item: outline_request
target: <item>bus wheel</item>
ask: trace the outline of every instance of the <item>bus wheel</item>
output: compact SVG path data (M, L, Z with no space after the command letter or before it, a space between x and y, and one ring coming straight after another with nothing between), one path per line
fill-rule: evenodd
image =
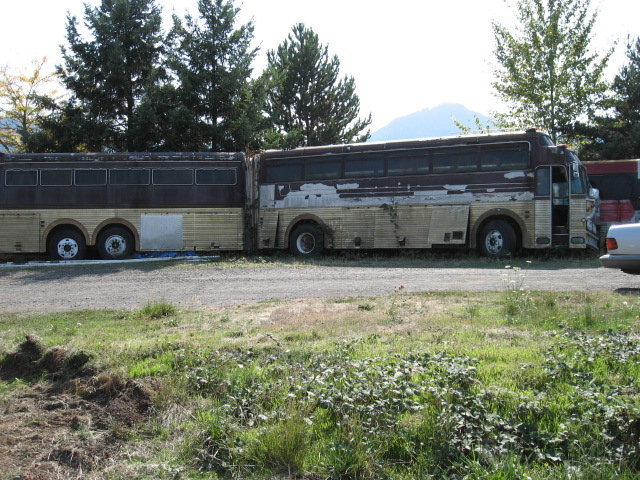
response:
M105 260L118 260L128 258L133 254L134 246L134 241L130 232L122 227L109 227L98 235L98 251L101 258Z
M86 245L83 237L79 232L72 230L59 230L50 237L48 248L48 252L51 259L56 260L81 260L85 258L86 252Z
M492 220L483 228L481 236L481 251L484 256L491 257L500 257L511 256L516 252L517 246L517 239L516 234L512 226L507 222L503 220Z
M292 253L297 256L314 256L319 254L323 249L324 236L320 228L314 224L302 224L294 229L290 237L289 244L289 248Z

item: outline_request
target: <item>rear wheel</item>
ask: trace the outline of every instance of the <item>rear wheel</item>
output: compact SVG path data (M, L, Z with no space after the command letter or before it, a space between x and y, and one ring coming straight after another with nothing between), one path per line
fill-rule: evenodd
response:
M324 237L323 233L318 225L312 224L304 224L295 228L290 236L289 243L289 248L292 253L297 256L315 256L321 253L323 249Z
M54 260L81 260L85 258L86 254L86 244L82 235L74 230L66 229L55 232L50 238L48 246L48 253L50 258Z
M491 220L482 230L480 244L481 252L484 256L498 258L510 256L516 253L517 247L517 237L514 229L507 221L501 220Z
M133 237L127 229L120 227L109 227L98 235L98 251L101 258L105 260L118 260L128 258L133 254L134 248L134 242Z

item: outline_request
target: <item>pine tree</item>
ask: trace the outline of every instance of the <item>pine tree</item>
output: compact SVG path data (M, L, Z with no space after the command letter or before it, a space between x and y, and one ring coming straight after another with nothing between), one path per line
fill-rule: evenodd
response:
M615 78L612 85L613 96L608 100L608 115L597 116L591 124L577 123L575 127L575 135L583 137L583 143L580 149L580 157L586 159L627 159L640 158L640 36L635 43L631 42L627 48L627 55L629 63L623 67Z
M495 53L498 64L493 85L497 96L507 104L508 113L497 115L499 120L506 125L523 127L538 126L549 132L555 142L580 117L593 115L607 87L603 79L603 71L607 64L611 51L599 58L589 50L592 30L597 16L589 13L590 0L518 0L516 5L519 24L512 32L507 27L494 23Z
M239 9L235 8L232 0L198 0L199 18L186 15L184 22L174 16L174 27L171 36L173 45L169 57L169 65L177 80L177 109L174 114L180 112L180 121L175 127L182 132L182 144L176 147L191 150L232 151L243 150L250 144L259 121L259 99L254 101L254 96L260 94L250 81L252 70L251 64L257 52L251 48L253 33L253 22L236 27Z
M272 125L272 130L266 133L265 144L269 147L288 147L346 143L367 140L369 131L364 132L371 122L371 115L364 119L358 118L360 109L359 99L355 92L355 82L352 76L339 79L340 62L337 56L329 57L328 46L320 44L318 35L302 24L296 24L287 38L275 51L268 51L268 65L266 73L269 83L266 111Z
M69 14L67 21L67 46L62 48L64 67L59 67L63 83L71 93L71 99L63 109L69 112L83 113L87 117L82 121L95 125L104 135L98 143L105 149L134 151L152 149L155 139L148 137L140 126L148 124L153 113L147 108L140 109L142 104L149 105L149 92L157 83L162 74L159 64L163 49L163 38L161 30L161 12L154 0L102 0L99 9L85 5L84 22L89 32L89 39L85 40L79 32L77 19ZM96 138L87 138L83 143L96 143Z

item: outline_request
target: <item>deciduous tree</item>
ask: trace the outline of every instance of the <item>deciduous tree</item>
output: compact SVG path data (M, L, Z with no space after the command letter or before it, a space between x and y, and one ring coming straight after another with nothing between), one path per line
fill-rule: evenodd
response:
M590 0L517 0L516 7L517 24L513 29L494 22L493 26L496 45L495 54L498 65L493 86L498 97L506 103L508 111L497 115L502 124L523 127L536 126L544 128L556 140L579 118L593 116L607 88L603 78L603 71L607 64L611 52L599 56L590 50L591 34L597 15L590 12Z
M10 151L23 151L28 148L25 142L26 137L34 132L41 117L47 113L47 103L43 101L44 97L56 99L57 95L55 87L55 73L49 72L46 66L46 58L33 63L33 69L28 73L10 73L7 67L0 68L0 147Z

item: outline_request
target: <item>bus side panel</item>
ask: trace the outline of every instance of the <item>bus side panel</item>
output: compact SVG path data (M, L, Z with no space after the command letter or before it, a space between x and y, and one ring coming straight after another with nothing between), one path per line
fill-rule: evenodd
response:
M428 228L430 223L431 213L431 209L421 206L385 205L378 208L376 214L376 219L374 243L374 248L396 248L400 247L409 248L426 248L431 246L427 241Z
M437 206L431 207L432 213L429 230L428 241L431 244L443 244L464 245L466 242L466 235L470 209L469 205L452 205L450 206Z
M214 210L191 211L185 214L184 249L189 250L212 250L216 249L227 250L243 250L244 224L244 212L242 208L219 208Z
M551 200L535 200L535 226L534 245L530 248L547 248L551 246L552 230L552 209ZM549 243L537 243L535 239L542 239L544 238L549 239Z
M36 213L24 213L14 214L9 213L5 214L0 214L0 253L39 252L40 225L40 216Z

